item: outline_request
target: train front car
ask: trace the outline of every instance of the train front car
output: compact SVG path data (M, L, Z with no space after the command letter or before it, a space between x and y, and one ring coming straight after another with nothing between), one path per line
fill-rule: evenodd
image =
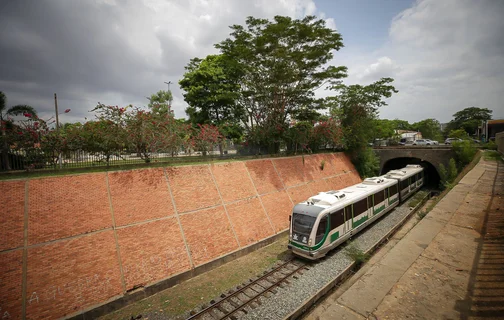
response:
M373 221L390 210L398 204L398 197L397 180L383 177L365 179L362 183L337 191L322 192L295 206L292 214L290 226L290 236L288 248L295 254L313 260L323 257L328 251L334 248L364 228Z

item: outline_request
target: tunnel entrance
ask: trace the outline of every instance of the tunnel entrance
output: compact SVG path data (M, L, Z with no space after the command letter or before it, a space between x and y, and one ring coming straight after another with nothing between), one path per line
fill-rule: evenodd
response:
M439 174L437 170L430 162L424 161L418 158L408 157L403 157L401 158L395 158L390 160L386 162L381 170L380 174L382 175L387 173L388 171L402 168L409 164L419 164L424 168L426 177L424 185L430 188L438 189L440 182L440 178Z

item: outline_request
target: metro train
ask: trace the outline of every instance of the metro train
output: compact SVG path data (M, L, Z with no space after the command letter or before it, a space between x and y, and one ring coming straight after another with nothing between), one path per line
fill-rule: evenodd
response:
M325 256L327 252L336 247L397 206L423 186L424 182L424 169L419 165L408 165L403 168L389 171L386 175L364 179L361 183L339 190L333 190L325 192L321 192L294 206L290 221L289 240L288 247L294 254L311 260L315 260Z

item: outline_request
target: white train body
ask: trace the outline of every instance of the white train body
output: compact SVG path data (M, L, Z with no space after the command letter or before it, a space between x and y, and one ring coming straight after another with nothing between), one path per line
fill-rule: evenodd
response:
M369 178L360 183L337 191L333 190L319 193L296 205L291 216L288 248L295 254L313 260L322 257L329 251L348 239L385 214L422 187L424 179L423 168L419 165L408 165L400 170L393 170L382 176Z

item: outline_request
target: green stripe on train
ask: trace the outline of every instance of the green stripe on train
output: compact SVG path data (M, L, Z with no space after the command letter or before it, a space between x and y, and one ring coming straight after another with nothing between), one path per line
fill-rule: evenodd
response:
M374 213L375 215L378 214L385 209L385 205L384 205L380 207L375 210Z
M331 235L330 241L333 242L339 238L339 231L336 232Z
M353 228L356 228L357 227L366 221L368 218L367 216L363 216L363 217L355 222L354 220L353 224Z

